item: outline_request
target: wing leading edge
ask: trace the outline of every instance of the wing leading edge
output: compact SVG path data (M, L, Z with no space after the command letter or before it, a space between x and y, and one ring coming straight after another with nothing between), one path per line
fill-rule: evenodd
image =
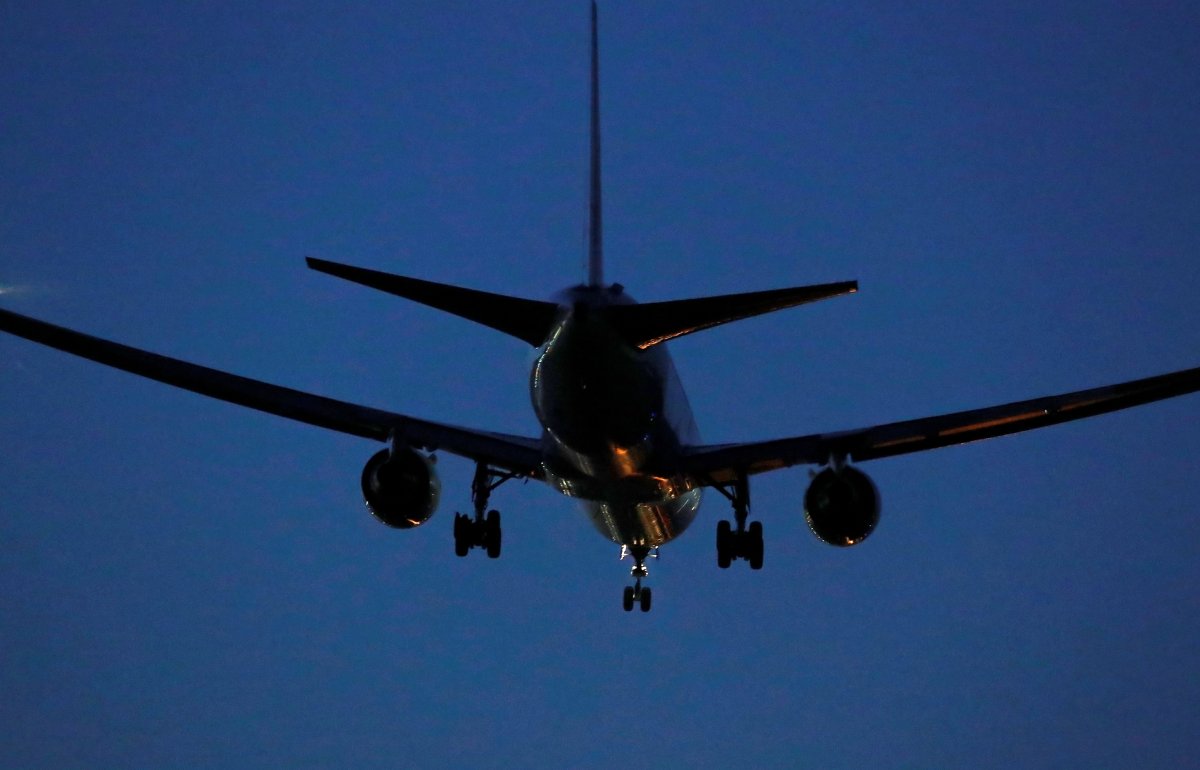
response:
M697 446L690 448L682 459L683 471L712 484L728 483L741 474L755 474L799 464L825 464L832 456L862 461L894 456L1006 435L1093 416L1200 391L1200 367L1105 386L995 406L891 423L854 430L794 437L760 442Z
M448 425L312 394L217 370L99 338L0 309L0 330L109 366L210 397L339 432L384 441L394 434L400 441L429 450L438 449L479 461L484 461L528 477L540 477L541 448L539 440Z

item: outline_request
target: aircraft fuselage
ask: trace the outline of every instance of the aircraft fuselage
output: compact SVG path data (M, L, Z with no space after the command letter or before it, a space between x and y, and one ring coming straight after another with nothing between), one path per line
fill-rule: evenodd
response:
M636 304L620 287L579 286L560 294L560 311L552 331L538 353L531 375L531 394L534 410L543 428L544 458L543 468L547 481L563 494L578 499L598 530L616 543L636 548L654 548L674 538L692 522L698 509L702 492L693 479L672 470L682 447L698 442L698 430L676 371L664 344L641 349L624 340L602 314L605 306Z

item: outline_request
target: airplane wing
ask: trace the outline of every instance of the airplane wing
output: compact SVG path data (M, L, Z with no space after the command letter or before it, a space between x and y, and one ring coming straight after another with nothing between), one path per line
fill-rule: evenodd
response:
M729 483L740 474L755 474L799 464L823 464L837 456L859 461L888 457L1001 436L1093 416L1151 402L1200 391L1200 367L1117 384L995 406L885 424L861 429L796 437L760 442L697 446L689 448L681 460L681 471L691 474L709 484Z
M312 394L228 373L109 341L0 309L0 330L103 364L207 396L339 432L385 441L394 433L402 442L429 450L438 449L503 468L523 476L540 478L542 453L538 439L474 430L420 419Z

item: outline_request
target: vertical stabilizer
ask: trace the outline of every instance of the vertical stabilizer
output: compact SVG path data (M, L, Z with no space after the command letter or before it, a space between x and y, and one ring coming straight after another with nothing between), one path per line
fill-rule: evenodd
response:
M588 286L599 287L603 281L603 261L601 211L600 126L599 121L599 69L597 9L596 2L592 0L591 7L591 89L590 116L590 164Z

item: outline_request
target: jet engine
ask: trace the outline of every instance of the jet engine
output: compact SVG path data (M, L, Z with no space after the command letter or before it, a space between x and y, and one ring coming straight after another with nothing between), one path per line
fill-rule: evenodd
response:
M876 486L866 474L849 465L839 469L825 468L814 477L805 495L804 502L806 520L813 533L825 543L841 547L856 545L868 537L877 525L880 513L880 499Z
M440 497L440 483L430 458L410 447L397 447L393 450L384 449L372 456L363 469L361 483L364 500L369 510L378 520L391 527L408 530L424 523L434 514Z

